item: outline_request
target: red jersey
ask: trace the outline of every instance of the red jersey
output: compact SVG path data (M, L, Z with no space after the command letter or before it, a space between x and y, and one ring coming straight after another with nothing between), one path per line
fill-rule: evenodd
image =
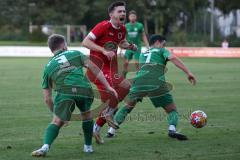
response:
M93 41L98 45L105 48L106 50L110 50L115 52L116 55L110 60L105 56L102 52L90 51L90 60L94 62L103 72L106 76L106 74L110 77L114 76L112 74L118 73L118 69L117 54L118 45L124 38L125 40L126 33L126 29L124 25L122 25L118 28L114 27L111 23L111 22L106 20L97 24L91 31L88 36L90 36Z

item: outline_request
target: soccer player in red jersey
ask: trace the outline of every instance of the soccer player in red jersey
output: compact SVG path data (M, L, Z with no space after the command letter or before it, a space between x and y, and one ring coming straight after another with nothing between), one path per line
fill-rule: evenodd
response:
M110 126L114 128L118 128L117 124L112 121L112 117L114 112L117 108L118 103L123 100L128 93L130 87L130 83L118 74L118 70L117 51L118 47L125 49L137 50L136 46L127 42L126 37L126 29L124 25L126 16L125 2L119 1L112 3L108 8L108 13L111 20L105 20L99 23L94 27L83 41L82 45L90 50L90 60L92 61L101 69L110 85L115 89L118 94L118 98L117 98L106 92L106 90L103 85L99 82L90 70L87 71L88 78L96 85L99 91L101 97L101 101L109 105L104 110L100 112L93 129L93 133L97 143L101 144L103 141L100 135L100 130L103 125L107 122Z

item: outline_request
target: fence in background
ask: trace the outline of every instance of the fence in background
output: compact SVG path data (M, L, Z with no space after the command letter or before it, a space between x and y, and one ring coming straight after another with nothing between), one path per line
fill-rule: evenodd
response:
M225 49L221 48L213 48L205 47L201 48L201 47L196 48L190 47L169 47L168 49L173 53L178 56L181 57L217 57L221 58L222 57L226 57L230 58L239 57L240 59L240 48L229 48ZM31 47L25 46L0 46L0 57L51 57L52 55L48 47L44 47L30 46ZM87 48L81 47L69 47L69 49L76 50L78 50L82 52L87 55L89 55L89 51ZM118 50L118 55L122 55L124 54L124 50ZM144 46L142 50L143 52L147 49Z

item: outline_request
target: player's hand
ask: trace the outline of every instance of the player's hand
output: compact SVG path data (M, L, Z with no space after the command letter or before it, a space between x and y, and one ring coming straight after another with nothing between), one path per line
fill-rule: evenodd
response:
M137 51L138 49L136 45L134 44L129 44L129 47L128 47L130 50Z
M195 76L191 73L188 73L188 79L191 84L194 85L196 84L196 80Z
M109 51L104 49L102 52L106 57L107 55L107 57L109 60L113 58L115 55L116 54L112 51Z
M117 98L118 98L118 95L116 91L115 91L110 85L107 89L108 92L113 95Z

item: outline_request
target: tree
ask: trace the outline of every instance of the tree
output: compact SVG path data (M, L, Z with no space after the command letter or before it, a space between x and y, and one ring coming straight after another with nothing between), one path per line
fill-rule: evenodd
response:
M215 6L219 9L225 14L227 14L234 10L240 9L240 5L239 0L215 0Z

